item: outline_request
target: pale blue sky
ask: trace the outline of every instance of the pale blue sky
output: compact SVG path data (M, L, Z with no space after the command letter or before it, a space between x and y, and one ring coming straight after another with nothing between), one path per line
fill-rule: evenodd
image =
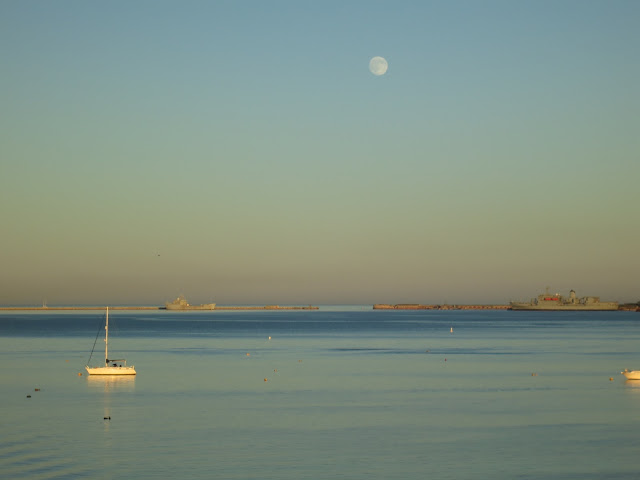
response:
M0 1L0 214L3 222L0 255L0 304L41 303L162 303L182 293L193 303L214 301L220 303L488 303L530 298L549 285L555 290L624 301L640 301L639 255L640 91L640 1L305 2L5 1ZM377 77L368 72L368 61L377 54L389 60L388 74Z

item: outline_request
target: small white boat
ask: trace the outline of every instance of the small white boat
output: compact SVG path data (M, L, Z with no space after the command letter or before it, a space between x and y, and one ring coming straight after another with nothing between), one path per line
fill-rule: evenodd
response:
M106 309L105 334L105 362L104 366L92 367L88 365L85 367L89 375L136 375L136 371L134 366L126 366L126 359L109 359L108 354L108 333L109 321L108 306Z
M640 370L634 370L630 371L626 368L625 370L621 372L628 380L640 380Z

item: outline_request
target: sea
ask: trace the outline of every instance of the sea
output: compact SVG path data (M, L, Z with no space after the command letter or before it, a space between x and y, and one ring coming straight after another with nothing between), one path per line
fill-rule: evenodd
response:
M620 373L624 368L640 369L640 314L636 312L595 312L431 311L372 310L371 306L322 306L317 310L269 311L109 311L109 354L136 366L136 377L89 377L83 367L89 362L98 365L104 360L104 311L3 311L0 318L0 479L367 479L640 479L640 381L627 381Z

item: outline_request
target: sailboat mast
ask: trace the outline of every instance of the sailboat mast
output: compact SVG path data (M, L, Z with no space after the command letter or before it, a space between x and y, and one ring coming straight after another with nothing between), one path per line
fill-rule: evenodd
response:
M108 314L108 307L106 307L106 314L105 335L105 365L109 364L108 363L108 323L109 319Z

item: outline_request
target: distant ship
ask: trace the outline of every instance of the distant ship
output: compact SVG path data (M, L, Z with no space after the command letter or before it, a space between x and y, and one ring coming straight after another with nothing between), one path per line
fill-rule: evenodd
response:
M164 307L168 310L214 310L216 305L215 303L196 305L190 305L186 300L182 294L172 302L166 302Z
M547 288L547 293L539 295L534 299L529 302L510 302L511 310L538 310L561 311L605 311L618 310L619 306L617 302L600 302L599 297L587 297L577 298L574 290L571 290L568 299L559 294L550 294Z

